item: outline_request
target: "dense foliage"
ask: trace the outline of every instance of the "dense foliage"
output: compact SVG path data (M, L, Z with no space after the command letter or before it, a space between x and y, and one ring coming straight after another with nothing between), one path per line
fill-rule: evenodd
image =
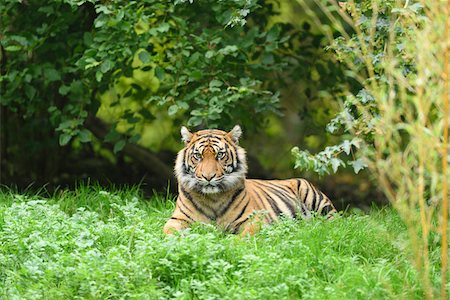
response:
M267 3L254 1L121 1L66 1L42 3L38 1L3 1L0 12L2 19L2 43L6 59L2 79L2 105L21 113L24 118L47 117L59 133L61 146L76 137L82 142L91 141L91 135L84 125L88 115L95 115L100 105L97 97L110 90L105 109L115 110L114 118L108 120L113 126L107 140L116 142L116 152L126 144L114 131L120 121L125 123L131 142L139 141L140 135L132 128L143 120L158 118L162 113L190 126L229 127L238 120L248 129L254 128L268 112L278 110L278 94L270 89L269 79L286 66L288 57L278 51L289 46L289 36L280 24L268 25L268 18L275 13Z
M406 229L394 211L375 211L365 216L354 214L328 222L317 220L308 221L286 220L263 229L261 233L251 238L244 238L220 232L212 226L200 225L180 236L164 237L161 228L173 209L173 202L158 198L145 201L134 191L111 192L83 188L72 192L63 192L50 199L32 195L26 196L7 192L0 195L0 296L6 299L72 298L191 299L375 299L422 298L421 284L408 260L401 253L407 242L405 238ZM432 254L439 249L432 247Z
M186 124L192 128L219 127L227 130L238 122L244 129L246 139L257 145L266 144L264 148L249 153L252 162L260 161L250 169L258 176L283 177L292 176L292 159L288 153L293 144L303 143L305 148L315 149L326 140L322 128L336 106L333 94L340 79L339 67L322 49L322 36L307 21L289 21L284 17L290 11L301 14L294 2L248 1L47 1L14 1L4 0L0 6L1 38L0 112L2 124L0 132L1 181L25 187L30 184L71 185L76 180L92 178L94 180L135 183L147 175L151 188L166 188L171 172L174 154L179 148L179 127ZM256 134L267 128L271 134Z

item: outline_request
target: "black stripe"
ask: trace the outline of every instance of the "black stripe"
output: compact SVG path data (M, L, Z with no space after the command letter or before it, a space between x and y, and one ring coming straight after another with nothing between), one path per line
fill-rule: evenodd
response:
M237 153L234 153L236 152L232 150L234 149L231 149L229 150L232 161L232 166L234 171L235 168L237 168L237 161L236 163L236 167L234 165L235 160L236 162Z
M173 220L182 221L188 223L190 223L186 220L174 217L169 218Z
M289 202L289 197L285 196L283 198L283 195L278 195L281 201L285 204L288 209L290 213L291 217L295 217L296 213L296 210L294 205L290 200ZM281 193L278 191L274 190L274 193Z
M312 207L312 211L316 211L317 205L317 194L316 190L309 181L308 183L313 192L314 198L313 196Z
M235 225L235 229L234 229L233 233L237 233L239 230L241 225L250 219L248 218L246 218L240 222L239 223Z
M185 215L189 219L193 222L194 222L194 219L188 214L180 207L179 208L181 213Z
M263 207L263 209L269 212L267 215L269 223L271 223L273 220L272 216L270 215L270 211L268 210L264 204L264 202L260 195L256 192L256 188L254 191L254 193L255 193L257 197L260 201Z
M182 188L181 187L181 191L186 198L192 203L196 210L197 210L202 214L210 219L214 219L214 217L209 216L211 215L206 214L206 212L202 209L200 207L195 201L191 195Z
M290 191L291 191L295 196L297 192L291 187L290 186L286 186L286 188ZM299 188L300 184L298 184L298 186ZM297 189L298 192L298 188Z
M231 159L231 163L232 169L234 172L233 157L232 152L229 146L225 142L224 147L225 148L220 150L223 151L226 153L226 159L225 163L227 167L229 166L229 162Z
M276 202L274 198L271 197L268 193L263 190L265 189L260 189L262 194L265 194L265 196L269 203L272 209L273 210L275 211L275 215L278 216L281 214L281 211Z
M197 142L198 147L199 146L202 146L206 144L207 142L208 144L208 140L202 140L204 141Z
M220 141L213 140L209 140L209 143L215 146L219 147L220 145Z
M307 198L308 198L310 189L307 184L307 181L305 181L306 188L306 192L305 196L303 200L303 202L306 206Z
M262 183L260 184L272 190L275 195L286 205L290 212L292 217L295 217L296 213L296 210L294 206L291 201L289 201L290 198L294 198L296 196L290 197L288 193L280 186L271 185L264 183Z
M181 197L180 196L178 200L182 205L183 203L183 205L189 212L194 213L187 205L183 202Z
M219 217L223 215L230 207L233 202L234 204L234 202L237 198L242 192L244 189L244 187L243 187L239 189L233 194L233 195L228 202L224 208L218 212L217 217Z
M210 138L216 139L220 141L221 141L221 138L216 135L212 135L208 134L209 135L202 135L198 138L201 139L206 139L204 138L208 139L212 139Z
M185 165L188 165L189 167L187 159L188 154L186 153L188 153L188 149L185 149L184 151L183 166L184 174L188 174L189 172L188 167Z
M300 206L303 216L307 217L306 216L308 215L307 210L306 204L304 203L300 203Z
M297 185L298 183L297 190L299 190L302 184L303 180L304 179L296 179Z
M319 209L322 202L324 198L323 193L319 191L318 190L319 199L318 199L315 211L319 211L317 210Z
M189 173L189 171L185 164L183 164L183 171L184 175L188 175Z
M235 219L231 222L229 223L231 224L235 222L240 218L241 218L243 214L248 206L249 203L249 199L241 211Z
M323 214L321 215L328 215L330 212L334 210L333 206L329 204L325 205L327 206L324 206L321 213Z
M240 163L240 160L239 160L237 148L233 145L232 146L232 147L234 151L234 153L232 150L233 155L235 152L236 156L234 159L236 160L236 166L238 167Z

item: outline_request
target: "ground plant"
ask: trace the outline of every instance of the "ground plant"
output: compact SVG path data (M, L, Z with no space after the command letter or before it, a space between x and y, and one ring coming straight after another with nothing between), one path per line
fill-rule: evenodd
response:
M422 299L423 291L420 279L404 252L407 244L407 229L396 212L390 209L374 209L367 215L354 212L330 221L319 219L307 221L286 219L266 227L257 235L245 238L222 232L213 226L199 224L179 235L164 236L161 229L175 206L172 197L155 196L145 199L136 188L108 191L92 187L80 187L73 192L61 191L50 197L4 191L0 194L0 298L6 299L191 299ZM430 250L433 284L439 284L438 264L439 248L433 245Z

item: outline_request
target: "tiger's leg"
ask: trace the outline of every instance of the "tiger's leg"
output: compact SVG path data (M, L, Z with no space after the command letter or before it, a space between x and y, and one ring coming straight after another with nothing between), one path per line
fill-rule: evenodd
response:
M187 215L182 212L177 203L177 205L174 212L172 216L166 223L163 229L164 234L172 234L176 232L189 227L193 220Z
M173 216L172 218L167 221L163 229L164 234L172 234L176 232L189 227L189 224L184 220L175 219Z
M243 229L241 230L240 231L240 235L243 237L249 235L251 236L259 232L265 222L263 221L266 219L263 214L264 213L258 212L256 212L254 216L251 217L246 219L246 221L239 227Z
M240 234L241 236L245 236L249 235L251 236L257 233L261 229L261 225L260 221L259 223L250 222L249 224L245 225L243 229Z

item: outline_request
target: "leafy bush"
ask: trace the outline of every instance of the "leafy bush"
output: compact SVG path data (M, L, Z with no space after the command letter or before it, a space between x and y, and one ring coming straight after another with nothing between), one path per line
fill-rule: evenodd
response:
M4 71L1 76L2 88L1 104L10 110L20 112L24 118L46 117L59 134L60 145L67 145L75 136L82 142L89 142L93 136L85 127L86 118L97 113L100 105L106 105L106 109L113 110L121 106L126 107L109 120L112 130L106 140L116 143L116 151L121 150L126 143L115 134L115 129L120 122L126 122L130 142L137 142L141 137L132 129L138 124L167 114L179 123L186 123L184 112L188 113L188 126L228 127L238 120L248 129L254 129L267 115L278 110L278 94L271 89L270 79L288 65L288 58L279 50L289 46L288 27L269 23L269 18L275 14L271 6L263 1L235 1L66 1L43 3L39 1L3 1L0 11L2 18L2 46L5 51ZM98 97L108 91L110 93L109 102L99 103Z

